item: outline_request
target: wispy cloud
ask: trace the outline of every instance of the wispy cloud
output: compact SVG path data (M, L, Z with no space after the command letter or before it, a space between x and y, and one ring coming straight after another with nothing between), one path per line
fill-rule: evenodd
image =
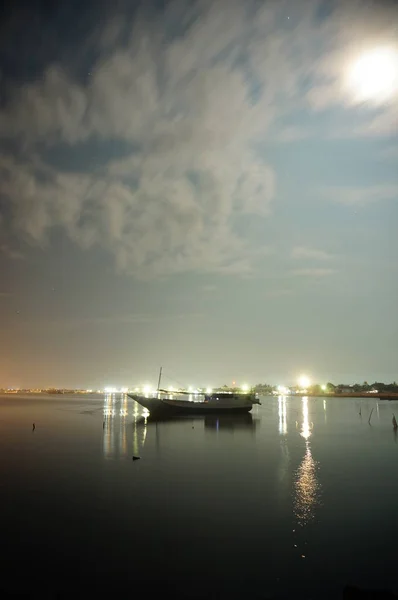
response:
M313 277L317 278L318 277L324 277L332 275L336 273L336 270L332 269L324 268L304 268L300 269L292 270L292 274L296 276Z
M322 194L330 200L343 204L358 206L364 206L371 203L394 199L398 199L398 185L394 184L383 184L365 187L351 187L345 186L333 187L329 187L322 190Z
M296 126L287 126L281 128L278 132L271 137L274 141L281 143L289 143L301 141L311 137L315 134L309 130L302 127Z
M299 260L306 259L321 261L327 261L333 259L334 255L321 249L317 249L303 246L297 246L292 249L291 258Z
M378 114L374 115L374 111L369 106L367 111L363 109L363 114L367 118L363 118L361 124L353 124L350 126L344 126L338 125L327 132L327 137L331 139L375 138L380 138L395 139L397 131L396 125L398 116L396 101L392 104L387 104L381 109L379 109Z

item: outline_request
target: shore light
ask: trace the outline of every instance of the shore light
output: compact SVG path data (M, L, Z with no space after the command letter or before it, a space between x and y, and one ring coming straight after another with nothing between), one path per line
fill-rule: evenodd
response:
M308 376L304 375L301 375L298 380L298 382L300 386L302 389L306 389L310 386L311 382Z

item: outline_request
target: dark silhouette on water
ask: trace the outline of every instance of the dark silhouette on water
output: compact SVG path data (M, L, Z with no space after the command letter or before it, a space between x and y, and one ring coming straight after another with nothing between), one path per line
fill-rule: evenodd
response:
M33 423L32 427L32 431L36 430L35 429L35 423Z
M133 456L132 459L134 461L138 460L141 458L138 456Z
M250 429L255 430L257 422L250 413L238 414L224 414L182 415L172 415L158 412L154 415L149 415L147 418L141 417L136 420L137 425L146 422L147 425L152 425L158 423L179 423L183 424L189 421L192 423L192 429L194 429L196 424L203 423L205 427L214 429L218 428L229 429Z

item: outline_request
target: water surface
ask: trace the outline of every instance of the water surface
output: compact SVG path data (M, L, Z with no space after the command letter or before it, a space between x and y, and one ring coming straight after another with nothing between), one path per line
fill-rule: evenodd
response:
M398 516L398 446L391 422L393 411L398 416L398 403L347 399L266 398L248 416L181 418L155 423L146 420L137 404L123 396L0 396L0 468L3 559L1 563L3 589L96 596L108 593L143 591L192 597L341 598L344 584L396 589ZM367 420L374 407L370 426Z

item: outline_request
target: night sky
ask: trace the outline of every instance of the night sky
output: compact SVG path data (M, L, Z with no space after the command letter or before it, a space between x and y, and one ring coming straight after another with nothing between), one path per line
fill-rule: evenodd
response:
M0 11L0 387L57 386L94 388L156 382L160 364L169 377L186 385L209 386L233 382L289 384L303 371L317 382L390 381L398 379L398 155L397 132L398 69L397 4L392 2L247 0L70 2L14 1Z

